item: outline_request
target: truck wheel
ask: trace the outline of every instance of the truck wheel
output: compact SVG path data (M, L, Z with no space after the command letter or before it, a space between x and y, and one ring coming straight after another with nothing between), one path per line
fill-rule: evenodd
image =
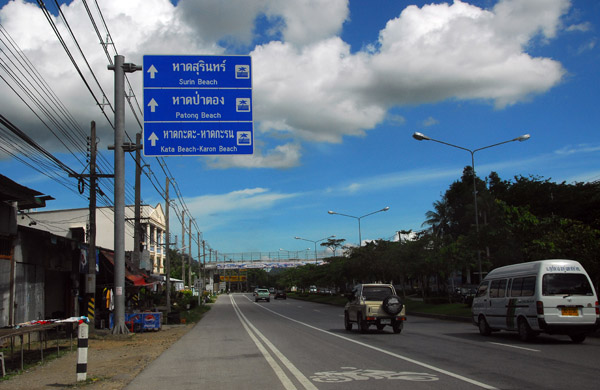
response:
M352 329L352 323L350 322L348 312L345 312L344 315L344 325L346 330L349 331Z
M392 323L393 333L397 334L401 332L402 330L402 322L400 321L396 321Z
M368 329L367 321L363 320L362 315L360 312L357 316L358 329L360 333L366 333Z

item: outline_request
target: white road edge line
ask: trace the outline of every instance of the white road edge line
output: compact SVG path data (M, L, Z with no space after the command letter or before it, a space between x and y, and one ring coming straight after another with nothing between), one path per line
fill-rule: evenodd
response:
M273 358L267 350L253 334L243 318L237 306L233 300L233 296L230 296L234 310L244 328L255 344L275 373L283 385L285 389L290 390L298 390L295 386L287 376L283 370Z
M541 352L541 350L534 349L523 347L507 344L500 343L494 342L488 342L488 343L496 345L502 346L519 349L536 352Z
M499 390L492 386L451 372L401 355L376 347L370 345L356 340L321 329L286 316L278 313L261 305L258 306L263 309L288 320L335 337L363 346L388 355L414 364L460 380L488 390Z
M233 296L229 296L238 316L246 329L246 324L250 328L275 355L296 378L306 390L318 390L307 377L302 374L280 351L248 320L234 301ZM286 373L282 373L294 389L296 388L285 374ZM253 339L256 344L258 340ZM277 368L281 369L277 364ZM247 328L246 330L250 334Z

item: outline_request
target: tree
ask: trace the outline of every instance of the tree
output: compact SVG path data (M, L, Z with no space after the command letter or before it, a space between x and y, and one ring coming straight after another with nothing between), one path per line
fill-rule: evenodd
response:
M422 226L429 225L431 233L435 236L442 239L449 239L452 237L451 230L451 222L452 211L450 206L446 197L444 196L442 200L434 202L434 211L427 211L426 215L426 219Z
M346 240L342 239L328 238L325 242L321 243L320 246L329 248L333 253L334 258L335 257L337 248L341 247Z

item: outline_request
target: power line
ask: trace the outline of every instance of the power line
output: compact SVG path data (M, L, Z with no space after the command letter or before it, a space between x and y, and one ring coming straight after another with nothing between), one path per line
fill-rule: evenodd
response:
M85 163L76 155L85 152L84 132L39 73L3 28L3 45L12 49L7 51L12 57L2 51L6 59L2 59L0 66L7 74L16 86L11 85L7 79L0 75L4 81L23 102L82 165ZM66 18L57 1L54 1L59 15L92 78L89 82L63 37L51 13L42 1L38 0L38 4L68 58L109 125L114 130L114 126L103 106L109 106L109 111L115 112L113 108ZM18 160L69 187L69 181L56 175L56 160L49 164L43 161L47 158L52 160L53 156L48 152L36 149L32 157L26 153L32 146L17 146L10 144L13 148L2 145L0 149ZM113 46L114 52L118 54L116 46L113 42L108 26L97 1L94 1L100 23L98 24L86 0L82 0L93 28L101 43L108 62L112 64L112 59L108 49L109 44ZM156 158L165 176L173 182L176 194L176 201L172 203L176 209L180 209L191 215L179 186L163 158ZM128 79L126 79L129 91L125 94L131 111L141 131L143 127L143 110ZM165 197L164 180L160 180L151 169L141 169L149 183L164 200ZM100 181L98 187L100 196L99 203L109 206L113 203L109 197L115 189ZM113 172L112 164L100 153L99 164L99 172ZM127 203L133 203L133 186L126 184ZM106 32L107 42L102 42L101 24ZM43 113L51 124L45 122L33 106ZM192 219L193 226L199 232L201 232L196 220ZM142 167L150 166L142 156ZM63 164L61 168L65 172L72 169ZM29 157L32 162L27 162L19 153ZM3 130L2 137L9 138L9 133ZM74 182L69 188L74 191ZM33 102L33 105L27 103L27 99ZM17 92L19 88L25 96ZM68 148L64 140L72 146ZM53 131L53 127L57 128L58 132ZM98 96L94 90L99 90ZM92 88L93 83L97 88ZM131 137L127 135L131 142Z

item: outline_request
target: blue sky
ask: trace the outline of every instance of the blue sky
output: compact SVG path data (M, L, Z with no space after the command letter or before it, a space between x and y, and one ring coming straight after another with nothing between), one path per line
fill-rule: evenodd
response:
M488 0L459 2L390 0L232 1L103 0L98 2L116 48L130 62L141 64L144 54L240 54L253 56L254 156L166 157L166 162L187 207L208 244L221 253L295 251L314 247L310 242L293 239L297 236L316 241L332 235L357 245L358 227L356 219L326 213L330 210L358 217L389 206L389 211L368 216L361 220L362 239L394 239L398 230L421 230L425 214L470 163L470 153L433 142L413 140L415 130L437 139L473 150L530 133L527 142L514 142L475 153L476 171L481 178L496 170L502 179L533 175L566 183L600 180L599 48L600 2L584 0ZM0 1L0 22L86 132L92 119L97 122L102 153L111 162L107 146L112 143L112 132L36 3ZM0 172L19 183L54 197L46 209L87 207L87 199L74 193L73 186L59 184L0 149ZM84 168L32 114L4 82L0 81L0 113L79 173ZM108 98L112 101L112 73L106 69L108 61L80 0L63 4L63 12ZM165 176L156 158L145 157L155 177L154 185L145 177L142 183L144 203L165 203L155 184L164 186ZM143 97L141 73L127 75L139 100ZM129 111L125 120L130 135L140 130ZM130 158L126 165L127 185L133 186L133 166ZM181 221L174 218L171 223L173 234L181 235ZM87 80L92 79L80 55L75 55ZM90 5L102 32L106 36L94 5ZM100 88L92 85L95 96L101 96Z

